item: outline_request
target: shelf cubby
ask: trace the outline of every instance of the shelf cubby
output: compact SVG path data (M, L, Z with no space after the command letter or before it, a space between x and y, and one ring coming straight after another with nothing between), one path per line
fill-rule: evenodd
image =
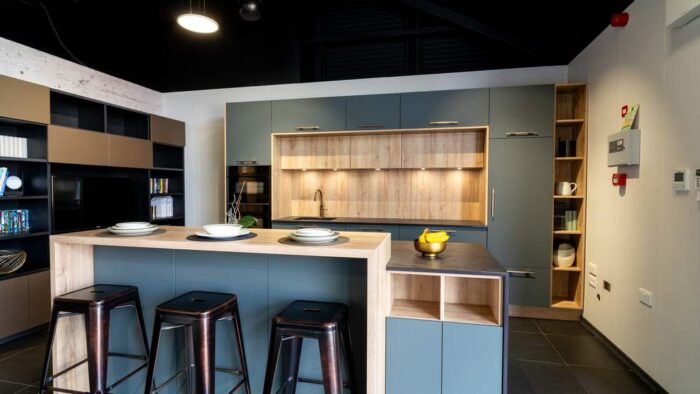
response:
M583 304L583 287L581 282L583 277L583 270L553 270L552 293L552 307L580 309Z
M184 148L175 146L153 143L153 168L172 169L182 170L184 167Z
M407 273L391 273L391 295L392 305L390 315L396 317L400 317L430 320L440 320L440 309L441 277L436 275L426 275Z
M445 276L443 285L444 297L444 312L443 321L491 325L502 325L502 281L500 277L456 276Z
M42 270L49 269L49 237L48 233L43 233L30 236L20 237L4 238L0 237L0 249L19 250L24 250L27 254L27 258L25 264L17 271L8 275L0 275L0 280L6 279L10 277L15 277Z
M27 158L4 157L5 160L30 161L34 160L46 162L47 156L47 126L6 119L0 119L0 135L14 137L27 138Z
M105 132L105 106L100 103L53 91L50 93L51 118L51 123L57 125L87 130Z
M106 106L106 129L107 133L143 139L149 139L149 115L112 106Z

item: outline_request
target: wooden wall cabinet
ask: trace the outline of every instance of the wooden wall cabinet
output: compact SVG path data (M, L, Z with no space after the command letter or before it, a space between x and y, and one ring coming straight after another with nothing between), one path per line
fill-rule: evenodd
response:
M153 142L178 146L185 146L186 136L185 123L180 121L155 115L150 115L150 137Z
M153 165L153 145L151 141L136 138L113 135L107 135L108 155L108 165L115 167L140 168L151 168Z
M350 136L350 168L354 169L401 168L401 140L402 136L399 134L387 134L385 135L364 135Z
M350 145L350 136L320 136L312 138L313 159L311 168L316 169L328 169L351 168Z
M401 135L401 150L402 168L480 168L484 168L484 132L473 131L473 132L426 133L406 134Z
M0 117L23 120L46 124L50 123L50 91L48 87L43 86L27 82L4 76L0 76Z
M86 131L78 129L54 125L48 125L48 161L54 163L60 163L103 166L109 165L107 136L106 133Z

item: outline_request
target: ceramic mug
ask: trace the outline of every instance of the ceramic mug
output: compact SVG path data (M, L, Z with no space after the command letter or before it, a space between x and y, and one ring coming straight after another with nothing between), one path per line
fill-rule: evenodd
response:
M569 196L573 195L577 188L577 184L572 182L567 182L563 181L561 182L557 182L556 187L556 192L555 190L556 195L565 196Z

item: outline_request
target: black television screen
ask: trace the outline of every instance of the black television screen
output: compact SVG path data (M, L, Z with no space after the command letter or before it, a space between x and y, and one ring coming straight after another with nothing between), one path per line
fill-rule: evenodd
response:
M98 177L76 176L52 176L53 210L53 232L65 232L108 227L118 222L129 221L146 220L142 215L143 209L139 206L143 201L139 198L134 198L139 192L134 179L127 177Z

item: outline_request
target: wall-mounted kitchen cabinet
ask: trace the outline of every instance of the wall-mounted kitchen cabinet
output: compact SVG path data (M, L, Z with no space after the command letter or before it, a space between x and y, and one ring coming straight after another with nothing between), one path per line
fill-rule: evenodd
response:
M320 136L312 138L313 159L311 168L316 169L330 169L351 168L350 155L350 136Z
M351 96L347 97L347 130L366 130L389 129L396 129L400 128L400 121L401 103L399 94L383 94L377 95Z
M401 128L457 127L470 126L483 126L489 123L489 89L471 89L466 90L438 91L428 92L406 93L401 95Z
M387 134L385 135L358 135L350 136L350 168L357 169L370 169L401 168L401 135L397 134Z
M533 136L548 137L553 136L554 102L554 85L535 85L511 87L495 88L490 90L489 138L512 138Z
M152 142L177 146L185 146L186 142L186 136L185 123L177 120L155 115L150 115L150 136L151 138Z
M401 135L401 168L410 168L414 169L429 168L483 168L485 153L485 128L473 131L440 133L408 133Z
M250 164L271 165L271 141L272 119L272 103L268 100L258 102L230 103L226 104L226 132L227 166Z
M50 109L49 89L46 87L4 76L0 76L0 117L22 120L39 123L48 124L50 121Z
M144 139L107 134L108 158L108 165L114 167L141 168L151 168L153 165L153 146L152 142Z
M318 98L286 100L273 101L271 105L272 117L272 131L276 133L287 132L339 131L345 130L346 122L346 97L329 97L327 98Z
M105 133L87 131L73 128L54 125L48 125L48 161L54 163L59 163L89 165L105 166L109 165L108 157L107 136Z

